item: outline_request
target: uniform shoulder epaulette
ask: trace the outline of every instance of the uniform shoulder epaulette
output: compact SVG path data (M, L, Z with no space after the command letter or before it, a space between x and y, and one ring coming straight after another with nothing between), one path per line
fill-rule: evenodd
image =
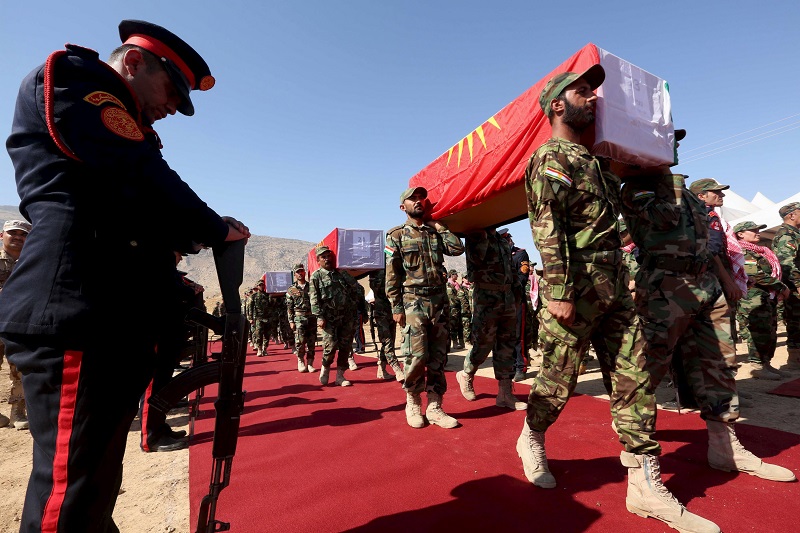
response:
M298 296L301 294L300 290L296 287L295 286L291 286L288 290L289 294L294 297Z
M67 43L65 46L66 50L74 54L84 58L91 59L99 59L99 53L92 49L71 43Z
M392 229L387 230L387 234L390 234L394 232L403 228L405 224L402 224L397 226L390 228Z

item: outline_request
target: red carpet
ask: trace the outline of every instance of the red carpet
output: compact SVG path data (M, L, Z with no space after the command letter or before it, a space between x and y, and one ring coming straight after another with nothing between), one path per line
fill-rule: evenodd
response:
M797 379L784 383L772 390L768 391L769 394L792 397L800 397L800 379Z
M231 522L232 532L443 532L530 531L653 532L670 530L660 522L635 516L625 511L626 472L619 462L621 448L611 427L608 402L587 396L575 396L546 436L550 466L560 485L554 490L537 489L526 481L514 447L525 415L495 408L496 381L476 378L477 402L466 402L459 393L453 372L447 374L449 389L445 402L446 410L463 424L450 431L432 425L416 431L405 424L404 410L405 396L398 383L377 381L375 359L356 357L361 369L347 374L354 387L320 387L317 374L299 374L294 357L286 349L260 359L249 355L245 386L248 392L231 484L220 496L216 518ZM697 415L660 412L658 437L664 449L661 461L665 483L690 510L716 522L725 531L797 531L794 507L800 496L800 483L780 484L745 475L720 472L706 467L706 427ZM191 524L195 527L198 503L208 491L214 390L208 390L190 451ZM743 424L737 427L740 439L752 452L800 472L800 436ZM530 388L516 385L521 400Z

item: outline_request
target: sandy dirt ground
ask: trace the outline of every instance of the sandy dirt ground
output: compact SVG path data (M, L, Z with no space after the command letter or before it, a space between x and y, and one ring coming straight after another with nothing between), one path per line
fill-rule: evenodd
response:
M139 450L140 427L137 419L131 427L124 464L123 490L118 499L114 514L115 521L122 532L152 533L190 532L188 470L188 450L165 453L144 453ZM28 432L3 427L0 431L0 507L0 533L18 532L25 490L31 467L32 440ZM757 380L748 376L747 365L743 365L737 377L738 388L751 397L752 406L743 408L741 422L800 434L800 399L769 394L768 391L785 381L800 378L800 372L795 372L781 382ZM596 360L592 360L586 374L580 377L577 393L606 398ZM171 413L169 423L176 429L188 429L188 409ZM779 332L778 349L773 364L779 368L786 364L785 334L781 328ZM450 355L447 370L459 370L467 351L463 350ZM526 394L537 369L535 365L530 369L527 381L515 385L515 392L519 395ZM0 370L0 398L7 398L7 363ZM673 390L663 385L656 391L659 403L673 399ZM491 359L479 371L478 376L492 377ZM476 389L496 387L493 381L477 380ZM376 356L370 341L367 353L356 358ZM1 403L0 412L9 415L9 404ZM738 354L746 353L746 348L740 344L737 348ZM687 416L697 416L692 412L687 412Z

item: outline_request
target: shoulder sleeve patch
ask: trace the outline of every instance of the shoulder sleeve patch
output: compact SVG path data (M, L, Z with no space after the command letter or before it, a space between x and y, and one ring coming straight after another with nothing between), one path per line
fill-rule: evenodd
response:
M105 126L113 133L129 140L136 141L144 141L144 136L136 122L126 110L115 107L107 107L101 113L101 118Z
M644 200L655 197L655 192L653 191L638 191L634 193L633 194L633 200L635 201Z
M568 175L561 171L551 166L547 166L544 171L543 174L547 177L554 180L559 182L568 187L572 186L573 181Z
M120 100L111 94L103 91L95 91L82 98L87 102L92 104L96 106L99 106L105 103L110 103L115 105L123 109L127 109Z

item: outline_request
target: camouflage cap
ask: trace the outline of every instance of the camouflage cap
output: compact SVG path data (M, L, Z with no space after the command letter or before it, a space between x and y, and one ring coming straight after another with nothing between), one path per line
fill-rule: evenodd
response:
M689 189L693 194L698 194L710 191L718 191L730 189L730 186L721 184L712 178L704 178L695 181L690 184Z
M458 274L457 270L453 269L451 269L448 271L448 275L450 276L454 275L458 275Z
M503 229L498 229L497 232L500 235L504 237L509 238L511 237L511 233L510 235L508 228L501 228Z
M427 190L423 187L411 187L402 192L400 198L401 204L409 197L414 194L418 190L422 192L427 199Z
M13 230L17 230L24 231L26 234L30 232L32 228L31 224L26 221L22 220L9 220L4 223L2 232Z
M674 132L675 139L676 141L680 141L684 139L685 138L687 133L685 129L675 129Z
M799 209L800 209L800 202L793 202L783 206L779 210L779 216L782 218Z
M752 221L746 221L736 224L733 228L734 233L751 230L755 231L759 231L766 228L768 226L765 224L759 225Z
M305 268L304 265L301 263L297 263L299 264L295 264L292 269L292 272L295 273L298 271L303 270L304 272Z
M317 257L318 256L319 256L326 252L330 252L331 251L329 247L325 245L319 245L321 246L317 246L315 252Z
M589 84L591 89L594 90L602 84L605 78L605 71L601 65L597 64L592 66L582 73L570 72L565 72L557 75L548 81L541 93L539 99L540 106L544 112L546 116L550 116L550 105L553 99L557 98L569 85L580 79L586 80Z

